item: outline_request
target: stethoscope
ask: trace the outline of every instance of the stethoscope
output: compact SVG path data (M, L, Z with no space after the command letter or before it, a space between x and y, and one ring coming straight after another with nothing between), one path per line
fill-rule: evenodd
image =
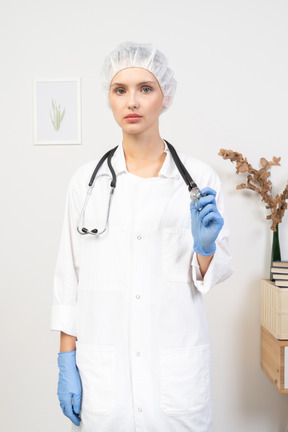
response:
M89 182L88 187L86 198L78 220L77 228L78 232L82 235L90 234L95 236L99 236L107 230L112 197L115 189L116 188L117 178L111 162L111 160L118 146L112 149L105 153L98 163L93 172ZM108 202L105 226L100 232L97 228L90 230L85 227L85 212L94 187L95 181L96 176L100 168L106 159L112 178L110 185L109 201ZM200 196L200 190L197 185L191 177L187 170L180 159L175 149L168 141L164 140L168 147L177 168L188 187L190 194L190 198L194 201L195 205L198 201Z

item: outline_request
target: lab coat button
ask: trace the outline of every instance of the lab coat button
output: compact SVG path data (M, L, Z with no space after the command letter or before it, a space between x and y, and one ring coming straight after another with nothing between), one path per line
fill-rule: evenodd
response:
M137 411L142 412L142 409L140 408L137 409L139 410Z
M141 236L137 236L137 239L140 240L143 238Z
M136 295L136 299L140 299L140 295Z
M137 352L136 355L139 356L140 356L140 352Z

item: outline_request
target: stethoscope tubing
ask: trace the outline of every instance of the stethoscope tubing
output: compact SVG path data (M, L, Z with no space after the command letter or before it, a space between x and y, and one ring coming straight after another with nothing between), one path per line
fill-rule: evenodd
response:
M164 140L166 143L169 149L173 159L181 175L188 187L188 189L190 193L190 197L194 202L196 204L200 196L200 190L195 182L192 178L182 162L179 157L174 147L168 141Z
M107 159L107 163L110 170L112 176L111 187L113 186L115 188L116 186L117 178L114 170L111 163L111 159L115 152L118 147L117 145L116 147L110 150L106 153L103 156L98 163L93 172L88 185L89 186L93 187L96 176L100 168L106 159Z
M89 181L87 193L85 201L79 217L77 226L77 230L81 235L85 235L90 234L95 236L99 236L107 230L110 212L111 202L112 196L116 187L117 181L117 177L112 165L111 160L118 146L117 146L104 154L96 166ZM108 205L106 217L105 227L100 232L98 229L94 229L90 230L84 227L85 212L91 195L94 187L96 176L100 168L107 158L107 164L111 173L112 179L110 185L110 192ZM178 170L188 187L190 194L190 198L194 201L195 205L198 201L200 196L200 190L195 182L192 178L182 162L179 157L174 147L166 140L164 140L167 145Z

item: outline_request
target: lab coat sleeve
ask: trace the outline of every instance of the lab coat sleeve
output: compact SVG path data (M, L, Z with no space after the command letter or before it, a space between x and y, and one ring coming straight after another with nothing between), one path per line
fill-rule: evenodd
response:
M76 189L70 180L66 200L65 213L59 250L56 265L54 280L53 301L51 323L51 329L61 331L73 336L77 336L77 291L78 283L80 236L77 230L77 222L79 215L79 207Z
M207 185L214 189L216 192L216 201L217 207L224 220L224 224L220 232L216 241L216 251L204 278L202 277L199 266L196 253L193 253L191 264L192 266L192 276L193 282L197 289L202 293L206 293L215 285L227 279L233 272L232 260L229 249L229 231L226 210L225 212L224 198L220 182L218 176L214 173Z

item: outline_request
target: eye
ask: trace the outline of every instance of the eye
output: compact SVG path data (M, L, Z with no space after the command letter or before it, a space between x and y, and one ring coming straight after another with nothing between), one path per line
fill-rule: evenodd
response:
M145 93L149 93L153 90L151 89L153 88L146 86L142 88L142 92Z
M123 95L125 92L126 91L122 88L118 88L114 91L119 95Z

